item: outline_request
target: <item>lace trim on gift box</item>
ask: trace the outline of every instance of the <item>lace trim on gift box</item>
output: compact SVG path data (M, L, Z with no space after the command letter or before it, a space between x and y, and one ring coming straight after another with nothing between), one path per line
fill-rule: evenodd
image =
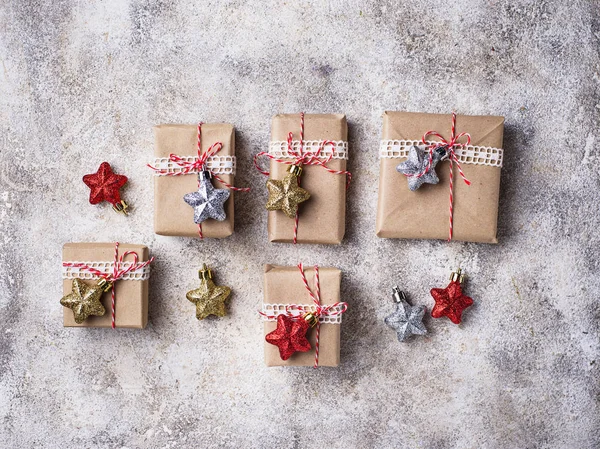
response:
M335 147L327 143L321 151L319 159L327 159L333 153L332 159L348 159L348 141L334 141ZM288 141L271 141L269 148L269 154L277 158L295 158L295 156L291 156L288 151ZM304 153L315 153L321 146L323 142L322 140L303 140L303 149ZM298 152L300 147L300 140L292 140L292 150Z
M503 149L489 147L468 145L466 148L459 148L455 149L456 156L461 164L467 164L482 165L502 168L503 158ZM409 150L413 146L417 146L422 149L426 148L420 140L381 140L379 151L380 158L403 158L408 157ZM431 141L427 141L428 146L437 142Z
M316 312L316 305L312 304L280 304L262 303L262 310L263 314L261 314L263 321L276 321L276 316L282 314L286 314L291 305L297 311L299 315L303 314L305 312ZM323 324L341 324L342 320L342 313L332 315L320 316L319 321ZM341 311L343 305L339 305L330 309L332 311Z
M79 267L63 266L62 269L62 275L63 279L72 279L77 278L87 280L98 279L98 276L85 269ZM75 264L84 265L105 273L108 275L112 274L114 269L114 262L110 261L105 262L101 261L95 261L93 262L67 262L70 264ZM140 269L131 271L124 274L120 279L127 280L145 280L149 279L150 269L150 265L147 265ZM120 268L125 269L131 266L132 262L122 262Z
M236 169L236 156L219 156L215 155L208 157L206 164L206 168L214 174L219 175L235 175ZM156 169L154 172L155 176L168 176L173 174L182 172L183 168L172 161L168 158L155 158L153 165ZM188 162L194 162L199 159L195 156L183 156L181 159ZM192 173L198 173L197 169L189 172Z

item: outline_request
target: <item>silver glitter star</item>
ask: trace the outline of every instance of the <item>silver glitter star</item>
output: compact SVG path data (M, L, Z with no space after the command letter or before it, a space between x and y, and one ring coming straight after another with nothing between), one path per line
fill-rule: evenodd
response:
M412 306L406 302L404 293L399 290L398 287L393 287L393 294L396 304L396 311L384 319L385 323L390 327L396 331L397 335L398 341L402 342L414 335L425 335L427 331L422 321L426 309L423 305Z
M210 180L210 173L205 171L198 174L199 186L197 191L184 195L184 201L194 208L194 223L199 224L210 218L220 221L226 220L226 213L224 209L224 204L230 196L230 191L227 189L215 189Z
M407 160L401 163L396 167L397 171L407 176L408 186L411 191L416 191L423 183L436 184L440 182L435 170L436 164L445 158L445 149L442 147L433 151L431 167L428 172L419 177L417 175L424 172L429 162L429 153L420 149L416 146L412 146L409 151L409 155Z

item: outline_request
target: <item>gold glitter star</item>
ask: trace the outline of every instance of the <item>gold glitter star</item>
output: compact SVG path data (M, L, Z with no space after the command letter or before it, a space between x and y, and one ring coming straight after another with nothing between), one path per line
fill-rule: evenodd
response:
M281 210L290 218L295 218L298 208L298 204L309 199L310 195L306 190L298 186L298 178L294 173L290 173L285 176L283 180L279 180L269 179L266 184L269 193L269 197L265 208L270 211Z
M212 314L221 317L226 315L225 301L227 300L231 293L231 289L228 287L215 285L212 279L202 279L202 282L199 288L189 291L186 296L189 301L195 303L196 307L196 315L197 319L201 320Z
M79 278L74 278L72 284L72 293L65 296L60 300L60 304L73 310L75 323L80 324L91 315L100 316L105 315L105 309L100 300L103 294L107 290L106 285L110 287L111 283L101 282L93 286L87 284Z

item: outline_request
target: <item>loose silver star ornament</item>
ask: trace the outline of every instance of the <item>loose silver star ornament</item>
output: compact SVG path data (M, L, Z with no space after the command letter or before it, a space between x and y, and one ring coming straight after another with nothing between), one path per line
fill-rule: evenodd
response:
M230 191L227 189L215 189L210 180L210 172L204 171L198 174L199 187L197 191L184 195L184 201L194 208L194 223L199 224L210 218L214 219L218 221L222 221L226 219L226 213L224 208L224 204L230 196Z
M447 157L446 151L445 147L438 147L433 152L431 166L428 171L424 173L429 163L429 152L420 149L416 146L412 146L409 151L408 159L400 163L396 168L397 171L405 175L407 179L410 191L415 191L425 183L432 184L439 184L439 179L435 170L436 165ZM422 176L417 176L422 173Z
M413 335L423 335L428 332L422 321L426 309L423 305L412 306L407 302L405 294L398 289L398 286L392 289L394 301L396 302L396 311L385 318L385 323L390 327L396 331L397 335L398 341L403 342Z

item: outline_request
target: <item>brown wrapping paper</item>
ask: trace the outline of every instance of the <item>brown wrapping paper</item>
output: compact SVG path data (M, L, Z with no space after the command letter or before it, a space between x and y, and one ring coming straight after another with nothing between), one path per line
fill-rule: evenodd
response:
M198 237L198 225L193 221L194 209L183 200L184 195L197 190L197 173L191 173L186 175L174 176L155 176L154 221L155 233L160 235L194 237ZM197 125L159 125L154 127L155 141L155 157L160 158L168 158L171 153L181 156L197 156ZM233 125L223 124L202 124L202 153L206 152L215 142L222 142L223 148L216 154L220 156L235 155L235 134ZM203 237L222 238L232 235L234 228L234 194L232 190L230 196L225 205L227 219L221 222L209 219L202 223ZM234 175L219 175L226 182L234 186ZM213 178L213 185L217 188L226 188Z
M120 280L115 283L116 300L115 305L115 325L119 328L145 328L148 320L148 280ZM114 243L68 243L63 246L62 262L94 262L98 261L109 262L114 261ZM107 312L102 316L90 316L81 324L76 323L71 309L64 307L63 323L65 327L91 327L100 328L111 327L111 291L103 294L102 302ZM149 257L148 247L142 245L126 244L120 244L118 250L119 256L128 251L134 251L138 254L139 262L147 261ZM63 279L63 296L72 292L72 279ZM97 284L97 280L84 280L91 285ZM124 262L132 261L134 257L128 256Z
M449 161L437 164L436 171L440 181L437 185L425 184L414 193L409 190L405 176L396 171L396 166L407 158L381 158L376 232L378 237L389 238L447 239L449 234ZM462 168L466 177L471 181L471 186L467 186L454 167L454 215L453 240L490 243L497 243L497 221L500 179L500 168L488 166L462 163ZM447 115L388 111L383 114L383 140L420 140L425 132L433 130L450 139L452 115ZM502 148L503 140L504 118L497 116L458 116L456 120L456 133L466 132L471 135L471 145Z
M309 192L312 197L299 205L298 243L340 244L344 236L345 230L346 190L346 176L333 174L318 166L304 166L300 185ZM305 140L320 140L347 141L347 124L345 114L305 114ZM294 234L294 219L289 218L281 211L268 211L268 234L270 242L292 242ZM271 141L286 141L289 132L293 132L293 140L299 140L300 114L280 114L272 118ZM271 160L270 165L270 177L274 179L283 179L287 173L288 165ZM333 170L346 170L346 159L331 159L327 165Z
M288 267L265 265L264 290L264 302L274 304L303 304L312 305L313 302L303 283L298 267ZM340 359L340 324L320 324L319 366L338 366ZM267 366L313 366L315 359L315 329L311 329L307 335L313 349L306 353L298 352L286 361L281 360L277 346L264 342L265 348L265 362ZM320 268L319 273L322 305L332 304L340 301L341 270L333 268ZM305 267L305 274L309 285L314 292L314 268ZM276 329L276 321L264 321L264 336Z

